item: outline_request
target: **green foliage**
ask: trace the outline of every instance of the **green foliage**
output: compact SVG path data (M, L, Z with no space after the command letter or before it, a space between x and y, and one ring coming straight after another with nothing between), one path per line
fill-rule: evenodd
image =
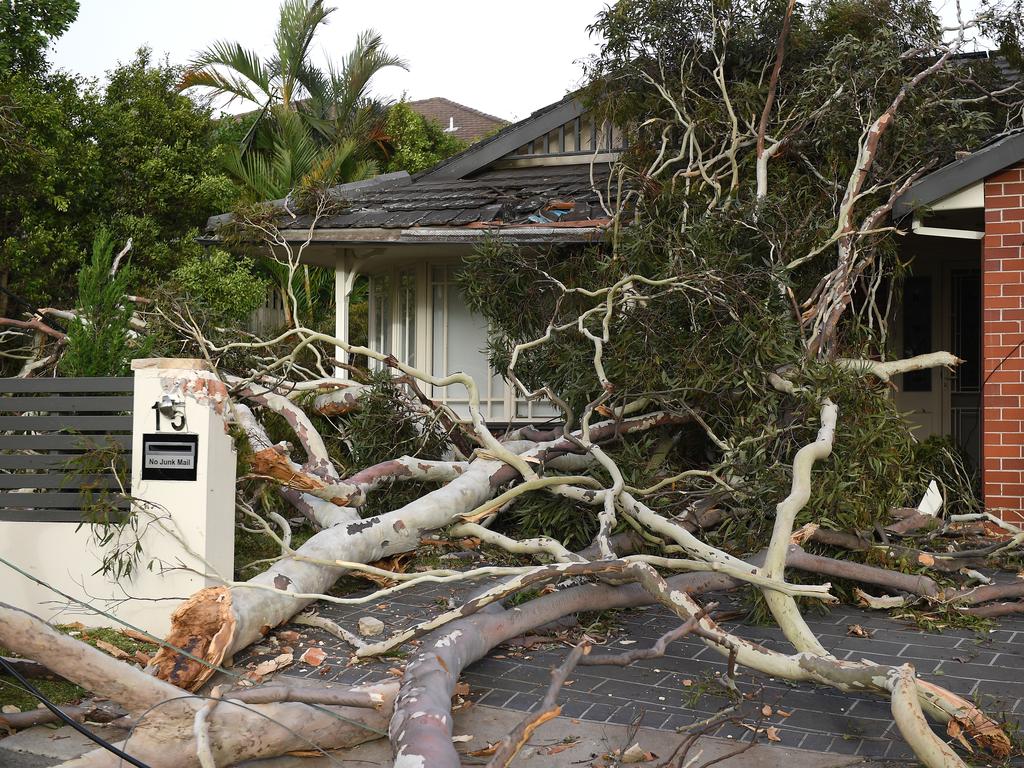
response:
M723 482L687 481L685 500L704 496L731 515L711 536L718 545L738 554L759 550L771 530L775 507L789 492L794 454L817 436L822 398L829 397L840 407L834 453L814 471L811 498L799 519L838 529L870 531L896 506L915 504L933 479L943 486L951 512L973 511L978 505L962 459L946 446L919 445L882 382L832 364L835 357L885 359L890 353L883 333L887 293L897 303L905 267L891 231L865 233L854 245L866 269L851 290L829 349L808 351L814 301L836 263L836 205L856 165L865 126L887 109L909 78L935 60L927 55L907 57L907 49L931 51L941 43L940 25L926 0L837 0L797 5L769 132L787 132L784 149L768 163L767 195L755 196L755 142L737 144L734 161L724 153L701 170L718 178L706 183L698 172L683 177L688 140L714 155L732 130L732 115L760 115L768 93L765 63L774 57L785 0L722 0L712 4L666 0L622 0L602 13L594 29L605 41L590 65L585 99L593 110L624 127L631 138L621 171L634 194L627 215L631 222L599 246L526 250L493 240L468 259L459 282L470 306L489 321L491 364L503 371L515 345L541 337L553 326L551 341L522 353L516 371L528 387L550 386L577 414L600 397L612 408L644 395L657 408L702 420L683 440L687 449L670 451L655 475L663 477L696 467L711 467ZM977 82L998 83L1001 76L988 61L968 60L931 75L905 94L898 117L885 134L853 217L859 223L912 173L987 138L1013 115L987 100L967 98ZM586 539L594 528L594 511L530 497L513 513L516 530ZM610 386L604 388L593 371L594 344L577 330L576 318L589 311L586 327L597 336L603 331L605 295L584 294L633 275L663 284L633 282L614 299L601 359ZM771 373L782 373L799 388L795 394L778 393L767 381ZM650 176L662 143L681 160ZM670 514L681 501L664 491L651 504ZM716 75L720 55L727 82L728 104ZM728 45L723 50L722 24L728 27Z
M294 112L284 110L278 116L273 133L267 138L268 146L262 150L244 150L239 146L232 145L225 148L223 166L242 186L244 199L249 202L256 202L282 199L294 190L300 197L309 195L334 184L362 180L377 175L377 165L363 155L356 141L344 138L325 147Z
M101 107L91 128L98 151L102 190L100 214L109 223L115 240L134 239L132 262L138 284L159 285L179 262L183 251L193 246L195 228L204 225L208 216L229 209L238 194L235 185L218 168L217 160L223 151L211 142L213 123L209 110L175 91L182 69L154 60L149 49L140 49L132 61L114 70L103 93Z
M276 540L264 532L255 532L255 522L249 518L241 517L236 521L234 545L234 575L236 579L248 579L266 570L266 561L281 556L281 547ZM300 526L293 526L291 544L292 548L298 548L316 532L309 526L304 524ZM275 531L279 536L281 531Z
M572 551L576 551L587 546L593 539L598 530L597 516L593 507L541 492L530 492L520 497L508 513L499 517L499 528L524 538L547 536L557 539Z
M411 109L405 102L393 105L389 110L384 130L391 152L384 167L385 173L404 170L410 173L416 173L431 167L466 148L466 144L453 135L446 132L438 123L429 121Z
M217 172L219 150L211 142L213 123L208 110L175 91L180 70L163 62L154 62L147 49L141 49L132 61L115 69L102 92L93 84L58 73L38 75L0 74L0 190L0 281L33 304L67 305L74 301L75 275L86 259L94 232L107 225L115 243L133 239L133 294L161 283L176 265L194 228L205 223L207 216L230 208L237 193L227 176Z
M79 0L10 0L0 4L0 72L34 74L41 72L46 66L46 50L51 40L63 34L77 17L79 10Z
M371 374L370 383L373 388L371 392L360 399L360 408L345 419L346 430L351 442L351 468L355 471L401 455L429 458L440 458L449 444L442 427L436 425L423 427L399 397L400 383L396 383L390 371L385 370Z
M91 208L99 188L99 156L89 128L96 107L94 95L80 95L78 81L60 73L39 80L15 74L0 79L0 189L5 190L0 196L0 280L33 303L65 304L74 294L74 278L93 233Z
M60 373L65 376L118 376L129 374L133 352L144 352L145 342L141 347L131 340L131 322L134 306L126 299L130 282L130 270L125 264L113 274L114 248L109 232L102 230L94 238L91 263L81 268L78 277L78 297L79 315L70 322L67 335L67 349L60 360Z
M265 298L269 282L256 274L252 260L243 256L234 256L221 249L208 249L188 256L172 273L175 288L186 298L189 304L206 310L205 314L210 321L229 325L243 323L253 311L261 305Z
M88 525L90 539L102 554L100 566L96 571L114 580L131 577L143 562L145 555L142 543L142 537L148 522L140 512L148 508L143 502L133 506L127 494L130 487L130 458L116 442L96 437L83 437L82 445L87 449L75 455L65 464L69 475L81 476L80 489L81 520L75 532ZM112 477L118 481L118 488L110 488L96 480L84 481L84 477Z
M393 458L404 455L436 460L444 457L450 446L446 433L436 422L423 422L422 415L411 410L406 399L399 397L400 388L405 385L395 381L390 371L380 371L369 375L370 392L360 398L360 409L341 417L326 417L311 412L311 420L323 438L342 476L349 476L363 469ZM406 503L420 497L434 488L431 484L400 482L374 492L360 512L365 517L396 509ZM295 440L289 426L271 414L264 414L261 418L271 440ZM292 458L302 462L302 450L295 450Z

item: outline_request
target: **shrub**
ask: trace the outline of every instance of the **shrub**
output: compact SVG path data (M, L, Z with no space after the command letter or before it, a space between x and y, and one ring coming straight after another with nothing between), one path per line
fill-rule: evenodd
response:
M264 300L268 287L268 281L256 275L252 261L248 257L234 256L223 250L214 249L190 255L172 274L175 286L189 302L201 307L204 315L215 321L227 324L237 324L243 322Z
M148 347L146 342L133 343L131 323L134 308L127 298L131 278L129 266L123 265L112 275L113 245L109 231L99 230L93 241L91 262L82 268L78 277L79 295L78 299L79 313L71 322L67 334L67 349L60 361L59 370L63 376L108 376L127 375L134 352L143 355Z

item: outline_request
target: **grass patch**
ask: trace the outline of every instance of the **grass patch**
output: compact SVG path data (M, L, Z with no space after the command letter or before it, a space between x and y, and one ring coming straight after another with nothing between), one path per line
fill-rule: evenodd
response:
M23 688L15 678L5 675L0 675L0 706L15 705L22 711L34 710L40 702L38 698ZM76 703L86 696L87 692L78 686L65 681L30 680L49 700L60 705Z

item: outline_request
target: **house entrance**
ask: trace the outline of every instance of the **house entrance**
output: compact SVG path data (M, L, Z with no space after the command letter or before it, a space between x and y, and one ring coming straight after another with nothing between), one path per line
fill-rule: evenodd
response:
M938 258L921 255L914 260L913 274L905 280L901 316L897 323L900 355L907 357L931 351L948 350L966 362L953 372L942 369L919 371L903 375L896 401L901 410L909 413L911 421L917 424L916 436L922 440L934 435L949 436L964 453L973 472L980 468L981 448L981 387L982 383L981 344L981 274L977 260Z

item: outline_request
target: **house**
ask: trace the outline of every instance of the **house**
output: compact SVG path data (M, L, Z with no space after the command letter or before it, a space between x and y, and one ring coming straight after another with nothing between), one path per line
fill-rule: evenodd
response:
M482 414L490 423L507 424L555 417L559 413L551 404L524 401L486 362L487 329L485 321L468 310L455 282L460 263L481 241L496 234L516 244L545 246L600 242L609 223L612 201L605 189L613 162L618 158L625 142L618 131L594 120L575 97L570 96L536 112L414 177L402 171L337 187L331 191L346 207L317 221L311 244L304 251L303 260L335 270L337 337L349 339L349 298L357 275L369 277L369 346L440 377L459 370L471 374L481 385ZM461 386L426 393L468 417L467 394ZM307 215L280 222L283 236L299 244L307 239L311 222ZM212 217L207 228L213 232L226 217Z
M550 405L523 402L497 373L487 369L485 321L470 314L453 281L461 260L485 238L495 234L521 245L551 246L593 243L603 238L612 205L607 182L612 164L625 146L616 129L596 124L572 95L542 109L419 175L392 174L335 189L347 208L320 221L308 253L310 261L336 270L337 336L348 339L348 298L356 275L370 277L370 345L439 376L462 369L484 383L482 414L493 423L515 423L556 416ZM911 271L904 285L901 310L892 327L896 357L946 349L966 361L954 372L936 369L905 374L897 384L895 403L918 425L918 437L947 436L960 446L981 474L984 499L989 509L1024 510L1024 150L1023 132L1005 136L917 180L897 201L893 215L907 234L900 243ZM466 414L465 393L437 391L431 395ZM299 216L284 231L298 242L306 238L309 221Z
M903 313L896 326L897 351L907 354L939 349L949 350L965 361L955 372L935 370L904 375L895 402L920 426L919 435L949 435L972 459L980 471L984 503L989 511L1008 510L1019 515L1024 506L1024 304L1024 131L1001 138L919 179L897 202L893 213L910 230L903 248L913 259L904 292Z
M458 103L442 97L434 97L426 99L405 102L408 107L426 119L440 125L444 130L467 144L471 144L507 125L508 121Z

